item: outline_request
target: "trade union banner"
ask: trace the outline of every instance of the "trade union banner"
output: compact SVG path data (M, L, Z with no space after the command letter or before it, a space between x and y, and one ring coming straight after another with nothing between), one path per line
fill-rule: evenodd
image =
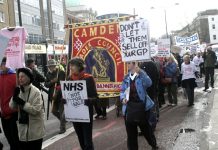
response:
M119 24L115 22L116 23L110 23L102 24L87 26L77 27L73 28L72 35L72 48L73 50L72 55L73 57L77 56L84 59L86 64L86 72L87 72L93 75L96 81L97 90L100 97L111 97L118 96L119 94L122 80L126 72L126 65L122 61L120 46L119 29Z

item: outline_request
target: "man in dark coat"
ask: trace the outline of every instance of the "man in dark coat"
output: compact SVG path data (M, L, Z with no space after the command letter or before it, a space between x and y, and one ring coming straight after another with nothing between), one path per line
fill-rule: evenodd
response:
M147 61L149 62L143 62L140 66L140 68L146 72L152 81L152 87L151 85L148 89L147 87L147 93L149 96L154 102L155 103L155 107L153 111L154 111L154 116L156 113L156 118L155 116L151 118L150 119L151 123L153 124L153 128L157 127L156 126L156 122L155 118L158 119L159 117L159 105L157 97L158 93L158 87L160 74L157 67L156 63L152 61Z
M34 60L30 58L30 60L29 58L26 62L26 66L30 69L31 69L34 77L34 82L33 80L32 84L37 87L40 91L43 90L44 90L41 85L42 82L45 82L45 78L43 74L42 76L42 74L36 67L35 62Z
M217 59L216 55L214 51L212 51L212 47L208 47L207 50L207 52L204 52L204 57L203 55L204 60L205 74L205 87L204 91L208 91L207 90L209 87L208 82L209 84L209 78L210 80L212 89L213 87L214 89L214 74L215 64L217 60Z

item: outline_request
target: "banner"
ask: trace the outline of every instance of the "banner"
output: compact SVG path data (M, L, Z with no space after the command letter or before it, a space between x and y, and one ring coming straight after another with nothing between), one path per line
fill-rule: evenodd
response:
M0 63L5 55L5 51L8 45L9 39L2 35L0 35Z
M25 54L46 54L47 53L46 50L46 46L45 45L31 44L25 44Z
M101 24L97 25L85 26L73 28L72 34L73 36L72 42L73 52L73 57L79 57L85 60L86 66L86 72L92 74L96 81L97 90L100 97L110 97L119 96L120 91L121 83L126 72L126 65L122 61L121 53L120 48L119 27L118 23L108 23L106 24Z
M176 45L181 46L188 45L199 44L200 42L199 43L199 38L198 33L193 34L192 36L188 37L183 37L175 36L175 39Z
M122 61L124 62L135 61L144 60L148 60L152 57L150 56L149 37L149 32L148 21L146 20L135 20L131 21L119 22L120 30L121 47L122 57Z
M63 98L66 99L66 104L64 105L65 117L67 121L78 122L90 122L89 111L88 105L87 107L85 104L85 100L89 99L88 98L87 93L86 81L84 80L80 80L78 81L61 81L61 86Z
M158 50L158 57L170 57L170 39L159 39L157 40Z

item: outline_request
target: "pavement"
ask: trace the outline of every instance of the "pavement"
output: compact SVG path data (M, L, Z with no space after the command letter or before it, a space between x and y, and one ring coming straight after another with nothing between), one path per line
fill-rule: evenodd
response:
M218 94L218 79L216 78L215 85L215 89L210 89L212 93L203 92L203 88L196 88L195 93L195 103L194 107L187 107L188 103L186 98L184 96L182 88L178 91L178 106L174 107L169 107L165 105L161 110L160 115L160 119L156 129L155 133L160 150L218 150L218 100L217 102ZM94 145L96 150L127 150L127 139L123 117L116 117L116 110L114 106L111 106L108 110L108 116L107 120L103 120L99 119L94 121L93 132L93 139ZM64 134L58 135L58 128L59 124L56 118L51 115L50 120L46 121L46 127L47 135L43 143L43 150L80 150L80 148L78 140L71 123L68 123L68 131ZM151 149L144 138L140 136L138 139L139 146L139 150L147 150ZM7 142L5 140L3 134L1 134L0 140L2 140L5 146L4 150L8 150ZM216 77L218 72L216 70Z
M214 91L214 95L210 98L214 99L212 108L210 114L211 117L210 118L209 123L206 129L207 134L207 138L209 142L208 145L209 145L209 149L212 150L218 150L218 88L215 88ZM215 87L218 87L218 83L217 81Z

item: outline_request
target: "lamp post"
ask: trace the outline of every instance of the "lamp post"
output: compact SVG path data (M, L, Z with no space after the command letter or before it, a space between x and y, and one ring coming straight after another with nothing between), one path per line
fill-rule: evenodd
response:
M166 8L164 8L164 12L165 22L165 29L167 38L169 38L168 32L168 28L167 15ZM177 6L180 4L178 3L173 4L176 6ZM150 9L154 9L156 8L152 6Z
M22 26L22 20L21 11L20 0L17 0L18 11L19 21L19 26Z
M164 9L165 21L166 34L166 35L168 39L168 29L167 18L166 9Z

